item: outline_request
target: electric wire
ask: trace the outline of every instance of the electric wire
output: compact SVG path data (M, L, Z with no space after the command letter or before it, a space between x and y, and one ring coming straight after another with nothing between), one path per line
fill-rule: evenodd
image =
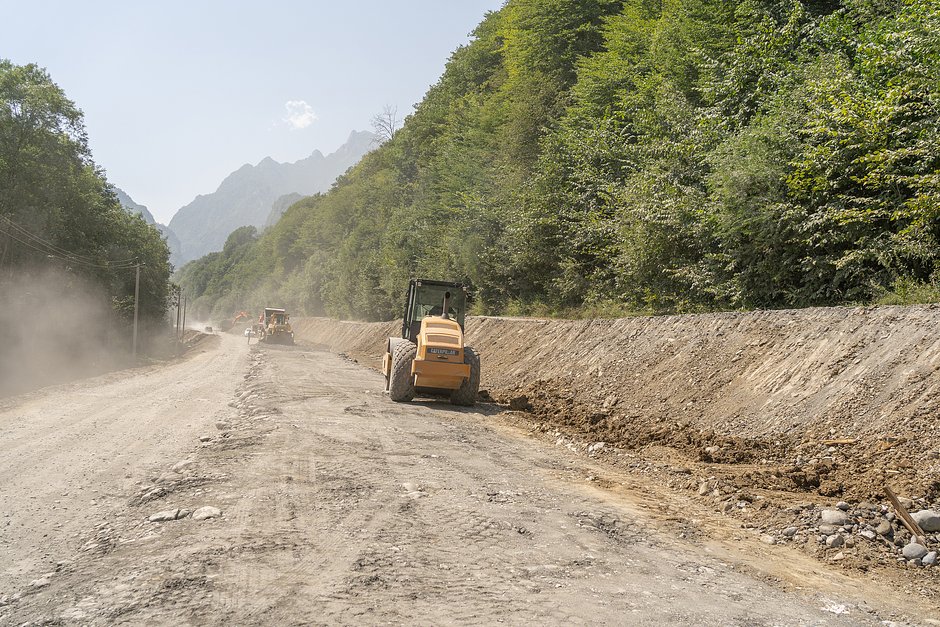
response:
M89 257L68 251L57 246L32 233L14 222L5 216L2 216L5 222L23 236L24 236L45 246L51 251L70 257L91 260Z
M121 262L107 262L103 264L65 256L54 254L48 249L41 248L32 243L21 238L9 231L0 228L0 232L5 234L12 239L29 248L47 256L71 263L88 267L92 267L104 269L126 269L133 268L138 264L134 263L126 263L127 259Z
M136 258L108 261L104 264L97 260L91 257L70 252L52 244L20 228L16 231L21 236L17 237L11 232L0 229L0 230L21 243L30 247L49 256L82 265L88 265L98 267L113 267L123 265L136 260ZM19 238L26 237L43 247L41 248L24 241Z
M106 265L94 258L69 251L59 247L34 234L20 226L5 216L0 216L5 222L23 236L27 237L46 247L46 251L24 241L8 231L0 230L17 241L37 251L62 260L97 267L134 267L137 257L118 260L107 260Z
M22 235L31 239L49 248L51 251L72 259L81 260L96 264L99 263L97 259L64 249L34 234L28 230L14 222L8 216L0 216L6 223ZM135 261L137 257L111 261L112 264L125 263Z

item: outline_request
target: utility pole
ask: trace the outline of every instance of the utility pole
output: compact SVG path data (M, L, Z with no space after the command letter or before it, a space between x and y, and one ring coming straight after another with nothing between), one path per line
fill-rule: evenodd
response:
M176 338L178 342L180 339L181 306L181 286L176 286L177 297L176 308Z
M187 309L187 299L183 296L183 306L182 327L181 332L184 337L185 335L185 328Z
M133 338L133 343L132 356L134 361L136 362L137 351L138 333L139 298L140 269L140 265L139 261L136 265L135 292L134 313Z

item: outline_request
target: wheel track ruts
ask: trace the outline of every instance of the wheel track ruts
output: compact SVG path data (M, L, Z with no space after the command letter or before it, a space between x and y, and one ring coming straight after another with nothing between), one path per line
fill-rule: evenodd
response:
M288 608L304 598L307 590L323 589L331 582L341 580L358 558L360 551L354 547L362 538L379 533L396 512L390 508L377 508L364 497L375 489L354 459L354 451L350 450L348 455L340 455L329 460L327 470L318 467L308 471L302 485L296 480L287 483L305 491L308 511L318 513L308 522L300 508L287 506L287 513L294 512L296 516L290 529L283 529L277 535L289 537L299 533L311 539L310 545L302 547L302 553L292 550L290 560L280 560L276 573L260 582L268 592L263 602L252 607L229 606L229 615L238 621L267 622L280 613L291 616ZM243 568L243 575L234 592L235 597L240 598L243 591L259 589L259 569ZM276 494L288 494L280 484ZM270 556L265 556L264 562L270 562ZM256 537L258 532L252 532L249 537ZM303 451L307 459L312 455Z

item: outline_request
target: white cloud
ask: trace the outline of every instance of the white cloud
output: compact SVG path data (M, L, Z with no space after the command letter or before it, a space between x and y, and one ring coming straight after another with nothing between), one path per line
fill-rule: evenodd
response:
M285 107L287 114L283 121L289 125L292 129L302 129L309 126L319 118L310 106L304 100L290 100L285 103Z

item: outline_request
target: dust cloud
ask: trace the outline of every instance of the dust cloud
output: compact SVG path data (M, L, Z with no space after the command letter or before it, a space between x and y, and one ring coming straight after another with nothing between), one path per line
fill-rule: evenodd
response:
M0 328L3 338L0 342L0 397L101 373L117 367L128 360L131 339L125 324L119 323L110 306L110 298L100 287L66 272L45 270L31 273L20 272L16 277L0 279Z

